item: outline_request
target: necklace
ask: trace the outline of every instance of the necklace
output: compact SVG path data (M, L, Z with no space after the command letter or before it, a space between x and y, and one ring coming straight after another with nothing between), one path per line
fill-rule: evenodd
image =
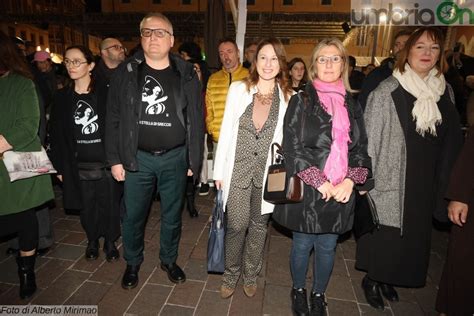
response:
M256 98L261 104L266 106L271 105L271 104L273 100L273 88L272 91L268 93L264 94L257 92L255 95Z

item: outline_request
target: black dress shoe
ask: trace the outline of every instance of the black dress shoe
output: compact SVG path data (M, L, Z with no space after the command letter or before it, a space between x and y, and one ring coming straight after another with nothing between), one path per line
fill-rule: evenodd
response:
M106 241L104 243L104 249L103 249L106 255L106 260L109 262L117 260L120 256L119 252L114 242Z
M373 307L380 310L384 310L384 304L382 296L381 296L379 287L378 282L372 280L368 278L367 274L363 279L362 282L362 286L367 302Z
M138 283L139 277L138 279L138 274L140 267L140 265L127 265L127 266L122 279L122 288L127 289L132 289L136 287Z
M185 282L186 278L186 277L184 273L180 267L175 263L165 264L161 263L161 269L167 272L169 280L174 283L180 283Z
M98 258L99 248L99 242L98 240L88 241L88 245L85 252L85 256L86 260L95 260Z
M383 296L388 300L392 302L397 302L399 301L399 297L397 292L393 286L389 284L381 283L379 283L379 287Z

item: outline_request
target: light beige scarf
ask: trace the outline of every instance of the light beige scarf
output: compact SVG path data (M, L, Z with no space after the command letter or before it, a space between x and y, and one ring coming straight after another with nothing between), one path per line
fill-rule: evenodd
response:
M422 137L427 132L435 136L436 136L436 125L439 125L442 121L442 117L437 104L440 98L444 93L446 86L444 75L437 76L438 70L434 67L424 79L415 73L408 63L405 66L405 71L402 75L397 68L393 72L393 76L398 80L402 87L416 98L412 112L412 116L416 123L416 130Z

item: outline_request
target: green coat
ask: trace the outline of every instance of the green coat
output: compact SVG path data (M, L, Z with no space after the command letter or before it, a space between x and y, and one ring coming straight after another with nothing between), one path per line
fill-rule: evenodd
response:
M0 136L2 134L15 151L39 151L41 147L39 139L37 135L39 123L39 108L37 95L32 81L14 73L0 78ZM19 180L11 183L5 166L2 160L0 160L0 215L4 215L18 213L40 205L53 198L53 194L50 175L45 175Z

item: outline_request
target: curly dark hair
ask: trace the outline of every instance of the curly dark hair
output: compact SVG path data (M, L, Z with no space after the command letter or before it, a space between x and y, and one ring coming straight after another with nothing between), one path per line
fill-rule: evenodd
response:
M186 52L188 56L192 59L197 59L195 60L202 61L201 48L197 43L193 42L185 42L179 46L178 51L181 55L182 52Z

